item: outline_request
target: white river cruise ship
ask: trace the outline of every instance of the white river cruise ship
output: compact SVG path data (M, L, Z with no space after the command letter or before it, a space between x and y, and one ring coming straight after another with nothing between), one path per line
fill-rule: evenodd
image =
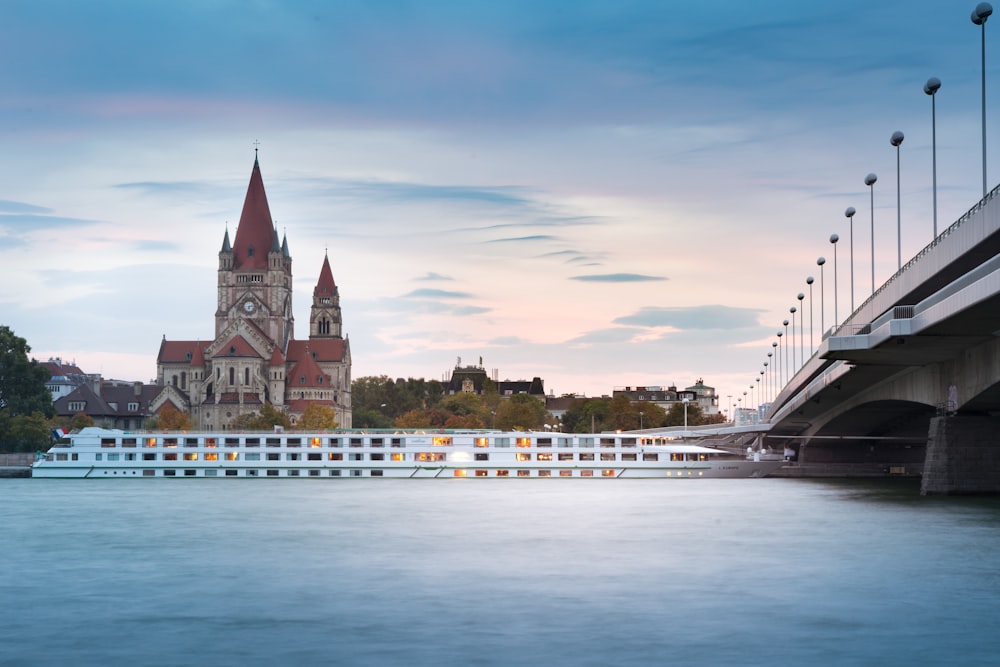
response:
M89 427L61 439L32 465L33 478L227 477L390 478L535 478L550 477L695 479L764 477L784 464L783 460L761 460L661 436L616 433L574 434L551 432L435 431L252 432L130 432Z

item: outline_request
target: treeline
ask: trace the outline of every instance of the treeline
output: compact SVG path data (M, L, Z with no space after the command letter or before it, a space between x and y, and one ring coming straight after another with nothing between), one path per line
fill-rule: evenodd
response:
M574 398L560 420L547 411L543 400L524 394L501 398L493 381L485 380L482 394L462 393L447 396L444 384L435 380L391 378L385 375L360 377L352 383L353 427L358 428L492 428L504 430L522 430L543 429L546 425L567 432L596 432L685 425L685 406L678 402L668 410L649 402L631 403L625 395L613 398ZM696 403L688 403L686 410L687 424L691 426L725 421L723 414L706 415Z

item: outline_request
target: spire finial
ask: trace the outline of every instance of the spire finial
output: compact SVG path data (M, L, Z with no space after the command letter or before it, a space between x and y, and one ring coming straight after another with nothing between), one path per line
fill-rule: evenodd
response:
M258 157L258 148L260 143L258 139L253 142L255 153L255 162L257 161Z

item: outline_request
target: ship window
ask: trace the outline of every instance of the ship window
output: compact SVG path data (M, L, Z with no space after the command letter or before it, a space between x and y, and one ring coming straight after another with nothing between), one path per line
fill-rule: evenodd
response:
M204 472L204 476L207 477L216 477L218 472L217 470L211 469L209 470L205 470Z
M643 456L643 460L646 461L658 461L658 454L656 453L644 453Z
M289 461L297 461L301 460L301 454L296 452L292 453L287 453L286 456L286 460Z
M489 460L489 454L487 453L476 453L475 456L475 460L478 461L485 461Z
M260 454L258 453L246 453L245 456L245 460L248 461L259 461L260 459Z
M475 471L475 476L478 477L487 477L488 475L488 471L483 469L479 469Z
M163 460L168 461L174 461L178 460L178 454L175 452L170 452L164 454Z
M550 453L538 453L537 456L537 460L540 461L551 461L552 459L552 454Z
M529 461L530 459L530 454L526 453L525 453L520 452L516 453L516 460L519 461Z
M392 453L391 456L391 460L394 461L401 461L405 460L405 454L401 453Z
M279 476L279 471L275 469L268 469L266 472L266 476L271 477Z
M382 453L372 453L370 456L370 460L373 461L383 461L384 459L384 454Z
M558 453L558 461L572 461L574 457L573 453Z
M601 457L600 457L602 461L613 461L617 459L615 453L607 452L609 453L601 453Z
M537 439L536 444L539 447L551 447L552 443L552 438L541 438L541 437Z
M621 447L636 447L636 438L621 438Z
M384 438L371 438L370 445L372 447L382 447L384 442Z
M622 453L621 458L622 461L637 461L637 454L633 452L629 453Z
M163 475L166 476L176 476L177 471L172 469L168 469L163 471Z
M478 449L478 447L488 447L488 439L484 437L480 437L475 439L475 445Z
M541 477L551 477L551 470L539 470L538 472L538 476Z
M264 440L267 447L276 447L280 446L281 442L280 438L273 437L269 437Z
M559 476L562 477L571 477L572 475L572 470L560 470Z
M520 477L529 477L530 475L530 471L528 470L518 470L517 472L517 476Z
M364 455L360 453L351 453L349 456L349 460L352 461L362 461L364 457Z
M184 476L196 476L196 470L192 469L185 469L184 472Z
M466 477L467 473L468 472L464 469L456 469L453 473L454 478L455 477Z
M156 459L156 454L154 453L144 453L143 456L143 461L155 461Z
M239 456L239 452L226 452L225 455L225 460L232 461L238 460Z
M310 461L320 461L322 460L322 456L321 454L317 452L318 453L308 453L307 458Z
M362 475L362 471L357 469L352 469L350 472L352 477L361 477Z
M107 459L109 461L118 461L119 459L119 454L117 453L109 453Z
M530 447L531 443L530 438L522 437L524 438L516 438L516 446L523 448Z
M497 437L494 441L494 447L501 448L505 448L510 446L510 438L504 437Z
M320 470L315 469L311 469L307 472L310 477L319 477L320 475Z
M335 461L342 461L343 459L343 454L341 453L329 453L328 456L328 460Z
M187 461L194 461L198 460L199 456L198 452L187 452L183 454L183 459Z
M375 477L379 477L383 476L383 471L381 470L371 470L370 472L370 476Z
M592 477L593 475L593 471L591 470L586 470L586 469L580 471L580 476L583 477Z
M259 476L259 471L254 469L251 469L246 471L246 476L250 477L254 477Z
M226 476L237 476L238 474L238 470L228 469L224 472Z
M612 469L606 469L602 470L602 476L605 477L612 477L615 475L615 471Z
M102 453L99 453L95 454L95 459L96 461L100 461L103 459L103 455Z
M579 456L579 460L582 461L593 461L594 459L594 454L592 453L580 453Z
M299 476L300 471L297 469L287 470L287 476Z
M508 477L509 475L509 470L497 470L496 472L496 476L499 477Z
M267 453L267 459L265 460L272 461L276 461L280 460L280 454L278 453Z
M590 437L580 437L578 444L581 447L593 447L594 443L594 438Z
M615 438L601 438L600 443L602 447L613 447L615 444Z
M218 453L216 452L208 452L210 453L205 453L204 458L207 461L217 461L218 459Z

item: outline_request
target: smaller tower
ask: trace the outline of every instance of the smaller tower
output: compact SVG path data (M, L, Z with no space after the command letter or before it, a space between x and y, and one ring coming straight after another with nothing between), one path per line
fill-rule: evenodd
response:
M332 272L327 254L325 254L323 263L318 281L314 291L310 317L310 339L341 339L342 320L338 289L333 279Z

